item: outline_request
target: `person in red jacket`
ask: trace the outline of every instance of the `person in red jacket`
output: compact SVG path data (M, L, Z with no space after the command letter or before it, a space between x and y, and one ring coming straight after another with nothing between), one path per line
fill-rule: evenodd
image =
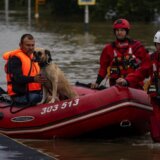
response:
M134 40L129 38L130 25L128 21L125 19L117 19L113 24L113 31L116 38L114 42L107 44L104 48L100 57L100 66L97 78L95 82L91 84L91 88L98 88L100 84L106 76L107 75L109 79L109 82L110 86L114 85L116 84L116 80L121 77L123 78L132 73L139 76L143 71L148 69L149 58L149 54L141 43L140 41ZM142 88L142 82L139 83L134 86L136 88ZM130 83L130 79L126 82Z
M150 84L148 88L148 94L150 95L151 103L152 107L153 105L153 116L151 118L151 133L152 139L156 142L160 142L160 31L158 31L155 35L153 41L155 43L156 51L151 55L152 65L151 71L150 74Z
M137 76L133 74L134 75L127 75L129 76L124 79L125 78L120 78L117 80L117 84L119 85L123 85L127 83L128 80L130 80L130 84L129 86L135 85L135 84L149 76L150 80L150 82L147 91L149 95L151 104L153 107L153 114L151 118L151 133L152 139L156 142L160 142L160 31L158 31L155 35L153 41L155 45L156 51L150 55L151 62L150 69L149 69L146 71L141 73L141 75Z

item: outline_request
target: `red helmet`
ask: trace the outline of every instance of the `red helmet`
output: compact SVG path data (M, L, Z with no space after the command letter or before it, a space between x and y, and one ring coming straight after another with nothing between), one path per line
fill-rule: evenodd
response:
M128 29L130 29L130 25L128 21L125 19L120 19L116 20L113 24L113 29L118 29L122 28L130 30Z

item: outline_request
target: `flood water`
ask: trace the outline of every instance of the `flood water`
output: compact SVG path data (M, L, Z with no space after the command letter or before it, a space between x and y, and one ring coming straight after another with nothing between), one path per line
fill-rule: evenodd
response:
M18 48L20 36L25 33L32 33L36 40L36 47L42 47L51 50L54 62L58 64L65 73L73 85L77 81L85 83L89 83L95 81L98 68L99 57L103 47L106 42L110 42L114 40L110 22L100 23L91 22L89 27L90 27L89 33L85 33L83 29L84 27L83 22L76 22L55 20L50 17L41 17L36 21L33 16L30 22L27 16L27 13L23 13L9 14L9 17L5 17L5 13L0 13L0 65L1 69L0 72L1 78L0 83L3 88L6 89L5 80L5 75L3 69L5 61L2 58L2 54L6 51ZM138 137L110 139L101 138L75 139L61 140L63 139L43 140L20 140L21 142L46 153L61 160L77 160L81 159L86 160L141 160L160 160L160 144L153 143L148 132L148 135ZM139 24L132 24L131 36L139 40L151 51L155 48L152 41L154 33L159 29L160 29L158 24ZM2 147L0 145L0 154ZM2 153L7 155L7 153Z

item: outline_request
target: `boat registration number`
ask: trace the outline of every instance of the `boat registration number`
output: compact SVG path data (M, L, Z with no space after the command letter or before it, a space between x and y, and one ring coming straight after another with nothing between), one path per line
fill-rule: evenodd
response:
M57 104L42 108L41 115L48 114L46 113L54 112L58 110L63 110L67 108L74 107L78 106L79 102L79 99L74 99L74 100L62 103L63 104Z

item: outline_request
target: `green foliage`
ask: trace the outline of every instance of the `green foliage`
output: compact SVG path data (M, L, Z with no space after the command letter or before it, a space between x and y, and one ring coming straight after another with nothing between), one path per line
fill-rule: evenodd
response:
M139 1L135 0L134 1L128 0L118 0L117 3L116 7L118 14L118 16L123 17L137 21L149 21L153 20L154 16L154 9L152 5L152 1L143 0Z
M74 13L78 13L80 9L78 5L77 4L77 0L64 0L66 1L62 0L50 0L52 1L47 0L49 1L50 4L51 2L52 8L52 13L55 13L53 14L64 16L69 15Z
M90 17L95 20L100 20L105 21L105 17L108 20L113 20L121 17L126 18L133 21L142 21L149 22L154 20L155 16L159 16L160 14L160 0L133 0L135 1L129 0L96 0L96 4L95 6L91 6L89 7L90 11ZM46 11L55 16L62 16L60 17L73 16L81 17L84 13L84 6L79 6L78 4L78 0L46 0L46 4L47 8ZM17 9L22 8L27 6L27 0L9 0L10 5L10 9ZM1 0L0 3L0 8L2 9L4 8L5 0ZM34 8L35 0L31 0L32 6L32 8Z

